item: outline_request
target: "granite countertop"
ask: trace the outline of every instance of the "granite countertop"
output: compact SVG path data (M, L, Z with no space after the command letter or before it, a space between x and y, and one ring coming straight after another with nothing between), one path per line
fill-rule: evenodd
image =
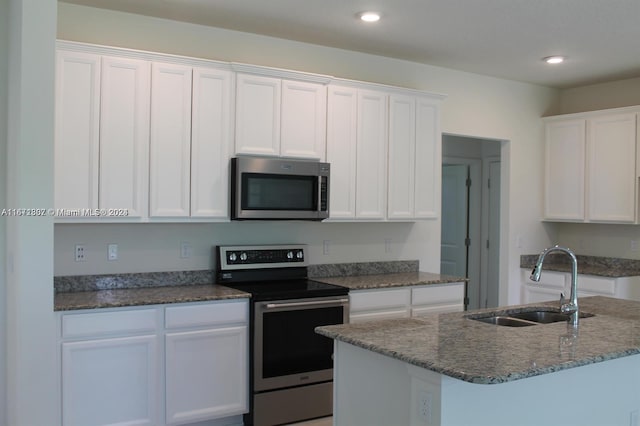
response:
M212 270L199 270L195 271L179 271L72 276L54 276L54 310L59 311L161 304L193 302L239 298L249 298L251 294L213 283L214 275ZM462 278L422 272L418 272L418 260L408 260L406 261L391 261L309 265L308 270L310 279L339 285L352 290L466 281Z
M54 311L62 311L84 309L106 308L132 306L159 304L194 302L243 298L249 298L250 294L220 285L212 284L204 284L200 285L186 285L132 288L119 288L90 291L65 292L56 294L54 300Z
M595 316L581 319L578 328L574 328L563 322L522 327L497 326L466 318L470 314L497 312L507 313L509 309L539 307L543 306L557 308L557 302L541 303L458 313L434 314L418 318L375 321L365 323L325 326L315 329L319 334L364 348L429 370L472 383L483 384L502 383L636 354L640 354L640 302L596 296L579 299L580 310Z
M578 266L578 273L583 274L614 278L640 276L640 260L606 257L580 255L576 255ZM555 253L550 253L545 259L543 266L543 270L563 272L571 272L571 264L567 255ZM521 255L520 264L520 268L533 269L540 254L530 255Z
M461 282L467 282L466 278L438 274L434 273L414 271L414 272L391 273L387 274L363 275L315 278L315 280L327 283L346 287L352 290L376 289L406 286L428 285Z

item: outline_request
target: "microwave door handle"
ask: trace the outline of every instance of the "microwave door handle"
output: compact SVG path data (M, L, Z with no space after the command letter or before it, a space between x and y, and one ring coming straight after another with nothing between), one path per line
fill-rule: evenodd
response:
M317 212L319 213L321 212L322 204L322 176L318 176L318 180L317 197Z

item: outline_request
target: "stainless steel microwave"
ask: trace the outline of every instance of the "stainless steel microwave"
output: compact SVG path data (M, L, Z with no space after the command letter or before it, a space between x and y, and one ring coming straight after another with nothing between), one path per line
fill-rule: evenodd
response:
M329 199L330 165L324 162L258 157L237 157L231 159L231 220L312 220L319 221L329 217Z

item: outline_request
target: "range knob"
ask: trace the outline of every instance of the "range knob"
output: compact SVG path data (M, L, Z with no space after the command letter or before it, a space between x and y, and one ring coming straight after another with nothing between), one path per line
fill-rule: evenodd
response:
M303 252L302 250L298 250L296 255L297 259L298 259L302 260L303 258Z
M246 261L248 258L247 254L244 252L243 251L240 255L240 260L242 261Z
M292 251L288 251L287 254L287 259L292 260L293 260L294 256L294 255Z
M234 262L237 260L237 256L235 252L233 252L229 254L229 261Z

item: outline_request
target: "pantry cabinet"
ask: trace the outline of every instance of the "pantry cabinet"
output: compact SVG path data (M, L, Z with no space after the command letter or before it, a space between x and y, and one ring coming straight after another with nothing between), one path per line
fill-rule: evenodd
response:
M544 219L559 221L621 223L636 223L636 192L637 178L636 165L637 149L636 122L637 110L627 108L556 117L546 118Z
M326 141L326 84L321 82L313 82L250 74L238 73L236 81L236 154L266 155L319 160L324 160Z
M168 307L161 306L65 312L59 315L61 323L60 347L61 359L60 379L62 386L62 425L99 425L130 424L155 426L162 425L176 425L225 418L246 413L248 408L248 303L245 299L182 304Z

